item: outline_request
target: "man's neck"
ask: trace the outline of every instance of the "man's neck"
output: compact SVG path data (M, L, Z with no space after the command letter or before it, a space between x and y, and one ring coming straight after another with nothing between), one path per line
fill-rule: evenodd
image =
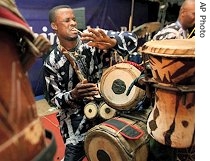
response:
M60 44L61 45L67 50L69 51L73 51L77 46L79 41L78 37L76 40L68 41L61 41Z

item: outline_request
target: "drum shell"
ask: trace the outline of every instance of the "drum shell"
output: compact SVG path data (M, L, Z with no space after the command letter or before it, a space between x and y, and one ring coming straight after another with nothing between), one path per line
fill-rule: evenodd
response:
M115 117L115 116L117 112L117 111L109 106L104 102L101 102L99 105L99 110L98 111L99 115L102 119L107 120L112 118Z
M139 121L134 125L139 127L145 132L143 136L136 140L131 140L124 137L119 133L118 133L113 129L102 124L97 125L88 131L88 132L85 139L85 150L88 160L92 161L96 161L100 160L100 157L105 156L108 158L102 158L104 159L112 161L147 161L149 148L148 150L148 146L149 136L146 130L146 124L142 122ZM127 118L120 117L120 119L129 123L134 123L134 121ZM105 154L107 155L102 155Z
M115 65L108 68L103 74L101 78L100 85L100 91L101 95L104 99L105 102L111 107L117 110L134 110L139 101L141 101L145 95L145 91L142 89L135 86L134 85L131 91L128 96L126 94L130 85L132 84L135 79L139 77L141 73L137 68L130 64L126 63L119 63ZM119 85L117 81L121 82L124 86L124 90L120 89L123 85ZM114 90L116 86L116 89L120 91L122 93L118 93Z
M0 76L0 96L1 100L0 109L1 109L0 116L1 120L0 133L1 134L0 141L0 154L1 158L4 158L4 161L25 161L32 160L38 154L46 147L44 132L41 122L37 115L36 110L35 102L32 90L28 78L21 65L19 58L19 53L16 46L16 42L14 40L14 36L6 32L0 32L0 47L3 51L0 55L0 67L1 71Z
M193 57L178 57L173 56L173 57L162 55L156 55L150 54L152 55L148 55L148 58L152 73L153 78L159 83L174 84L178 84L185 85L194 84L195 80L195 58Z
M154 139L163 144L169 146L177 148L188 148L194 144L195 122L195 92L183 92L170 90L162 88L156 88L155 97L155 102L154 107L152 111L149 116L147 123L147 128L148 132Z
M174 84L185 85L194 84L195 80L195 40L193 39L168 39L170 40L152 41L147 42L142 46L141 51L143 55L147 55L147 57L143 56L145 60L147 58L152 71L153 78L159 83Z

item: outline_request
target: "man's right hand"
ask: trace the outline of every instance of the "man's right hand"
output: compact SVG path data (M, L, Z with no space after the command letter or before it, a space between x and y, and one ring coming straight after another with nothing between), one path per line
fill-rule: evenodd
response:
M98 89L97 84L91 83L86 82L88 81L84 81L79 83L78 83L75 88L71 91L71 95L74 100L76 100L85 98L87 99L92 100L95 98L93 97L99 94L99 87Z

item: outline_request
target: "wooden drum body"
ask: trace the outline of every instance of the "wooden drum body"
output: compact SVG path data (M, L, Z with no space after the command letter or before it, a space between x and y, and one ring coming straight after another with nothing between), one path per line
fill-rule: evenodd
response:
M6 161L27 161L52 160L56 148L55 141L52 145L52 149L48 149L45 137L45 131L37 114L35 100L29 80L27 76L26 71L35 59L32 50L30 50L30 46L38 52L39 52L38 48L32 45L34 38L29 27L20 14L17 9L13 1L0 0L0 50L1 48L0 57L0 121L0 158ZM46 135L52 135L47 130Z
M187 148L194 144L195 124L195 56L195 39L170 39L172 40L151 41L144 44L142 48L142 54L148 55L149 63L152 71L152 75L154 80L155 94L155 102L154 107L148 119L147 126L148 133L156 140L161 143L172 147L179 148Z
M153 109L148 119L147 126L148 133L156 140L162 144L177 148L185 148L189 147L194 144L195 126L195 93L193 90L185 92L175 91L170 89L164 89L164 87L157 87L155 94L155 104Z
M102 123L96 126L89 130L86 136L85 141L85 147L86 155L89 161L105 161L103 160L110 161L147 161L149 151L148 146L149 136L146 131L146 124L142 122L138 121L134 121L126 118L120 117L115 117ZM126 131L137 136L131 137L125 136ZM129 129L131 124L134 129Z
M135 79L140 76L141 72L137 68L130 64L126 63L119 63L115 65L108 68L103 74L100 83L100 90L101 94L104 99L105 102L111 107L118 110L130 110L134 109L138 102L144 97L145 93L145 91L140 88L134 86L128 96L126 94L130 86Z
M150 41L144 44L142 48L142 54L147 54L148 56L149 64L151 68L153 77L156 81L160 83L173 84L184 84L188 85L189 84L194 83L195 75L195 41L193 40L185 39L177 40L179 39L174 39L172 40Z

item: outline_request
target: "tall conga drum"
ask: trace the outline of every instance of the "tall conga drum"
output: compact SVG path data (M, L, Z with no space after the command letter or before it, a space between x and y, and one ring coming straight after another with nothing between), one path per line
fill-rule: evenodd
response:
M34 61L35 55L32 54L46 51L49 47L49 40L44 40L37 46L33 43L37 42L32 33L29 27L17 9L13 1L0 0L0 50L1 48L0 57L0 107L0 158L5 161L25 161L52 160L56 147L55 141L47 144L45 135L48 138L53 138L49 131L45 133L40 120L37 114L34 97L26 72L29 67Z
M143 99L145 95L145 91L142 89L135 86L133 86L130 91L131 86L134 80L140 76L141 72L141 71L134 66L128 63L122 62L124 63L119 63L109 67L103 74L100 81L100 92L106 104L113 108L117 110L131 110L135 109L136 105ZM128 93L129 89L130 90L129 95Z
M142 48L142 54L148 55L149 64L151 68L153 77L151 78L155 80L154 86L155 88L155 101L153 109L148 119L147 124L147 129L149 134L157 141L165 145L177 148L187 148L194 145L195 123L195 86L194 82L195 76L195 44L194 39L174 39L176 40L171 40L151 41L144 44Z

